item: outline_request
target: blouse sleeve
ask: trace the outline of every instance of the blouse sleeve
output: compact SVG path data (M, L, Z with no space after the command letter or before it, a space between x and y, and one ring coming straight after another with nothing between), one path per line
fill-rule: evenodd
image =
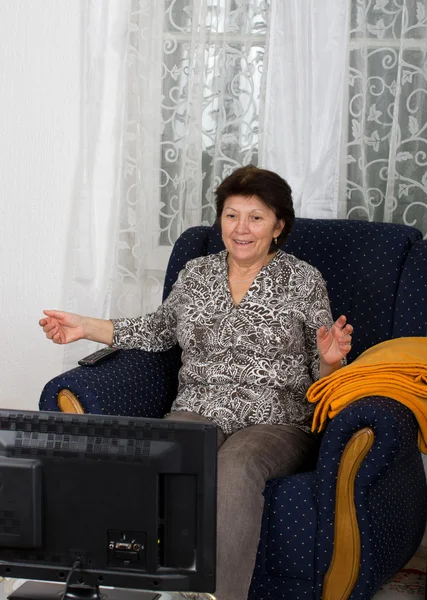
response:
M168 297L158 309L153 313L134 318L123 318L111 319L113 324L113 347L123 349L138 349L155 352L168 350L177 343L177 323L179 308L185 300L185 268L179 275Z
M324 279L316 269L313 274L313 284L310 292L307 298L307 304L305 326L305 341L308 359L310 374L313 381L319 380L320 374L320 361L317 346L317 340L316 333L319 328L324 325L329 329L333 324L333 320L330 307L330 303Z

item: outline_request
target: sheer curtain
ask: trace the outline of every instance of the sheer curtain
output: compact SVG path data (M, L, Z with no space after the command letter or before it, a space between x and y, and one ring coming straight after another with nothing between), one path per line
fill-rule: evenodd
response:
M251 163L275 170L288 179L293 189L297 215L307 217L337 217L403 222L417 226L427 234L427 44L427 0L101 0L86 0L83 97L82 158L68 249L70 279L64 304L68 310L100 317L142 314L154 310L160 302L165 269L174 240L189 226L214 221L213 192L219 182L237 166ZM95 348L81 341L65 350L65 367L74 365L77 358Z
M113 314L142 314L158 306L167 261L173 244L182 231L190 226L214 222L213 191L226 174L240 165L257 162L260 94L269 3L265 0L132 0L129 16L129 33L126 78L126 98L124 110L121 178L119 250L111 308Z
M358 0L352 2L351 26L349 36L350 45L348 75L347 123L345 127L345 144L343 152L346 162L346 172L342 176L341 213L343 217L402 223L416 226L427 235L427 0Z
M85 35L83 147L82 164L74 210L75 217L68 242L71 279L67 284L66 310L101 317L143 314L155 309L160 302L165 270L173 243L184 229L194 224L213 223L213 190L226 175L239 165L258 162L258 148L260 101L270 0L101 0L86 0ZM80 356L95 349L92 343L83 341L66 348L64 367L72 367Z
M117 242L121 187L121 175L124 108L125 98L126 62L128 39L128 20L131 7L130 0L86 0L84 19L84 58L82 84L82 115L80 168L76 178L76 190L68 238L64 242L67 246L67 258L64 302L60 308L85 315L104 317L109 316L116 268ZM80 341L65 347L64 368L74 367L78 359L96 349L92 342Z
M343 98L345 87L346 53L350 2L341 0L273 0L268 35L265 104L263 119L263 133L260 146L260 163L284 176L292 187L297 216L317 218L331 218L337 216L339 194L340 158L340 148L344 105Z

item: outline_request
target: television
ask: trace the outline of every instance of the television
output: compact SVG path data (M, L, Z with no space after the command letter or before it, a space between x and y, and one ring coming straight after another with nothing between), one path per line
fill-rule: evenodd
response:
M216 543L216 427L211 424L100 415L74 415L56 412L42 412L0 409L0 576L30 580L9 596L15 598L125 599L152 600L161 598L161 591L196 591L213 592L215 588Z

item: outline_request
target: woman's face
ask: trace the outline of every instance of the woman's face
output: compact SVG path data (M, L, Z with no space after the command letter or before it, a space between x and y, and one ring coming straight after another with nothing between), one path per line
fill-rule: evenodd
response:
M278 220L274 212L256 196L247 197L239 195L226 198L221 218L222 237L226 248L234 260L249 265L260 261L264 261L268 254L272 240L280 234L284 226L284 220Z

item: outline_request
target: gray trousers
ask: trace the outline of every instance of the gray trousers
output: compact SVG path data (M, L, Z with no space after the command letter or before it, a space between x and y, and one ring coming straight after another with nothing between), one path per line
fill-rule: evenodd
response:
M216 600L247 600L258 547L264 503L263 491L267 480L295 473L311 460L318 443L316 437L306 433L294 426L261 424L248 427L228 436L219 427L217 432L218 444L217 530L217 588L215 594ZM178 411L169 414L165 418L172 420L204 422L211 422L207 418L192 412Z

